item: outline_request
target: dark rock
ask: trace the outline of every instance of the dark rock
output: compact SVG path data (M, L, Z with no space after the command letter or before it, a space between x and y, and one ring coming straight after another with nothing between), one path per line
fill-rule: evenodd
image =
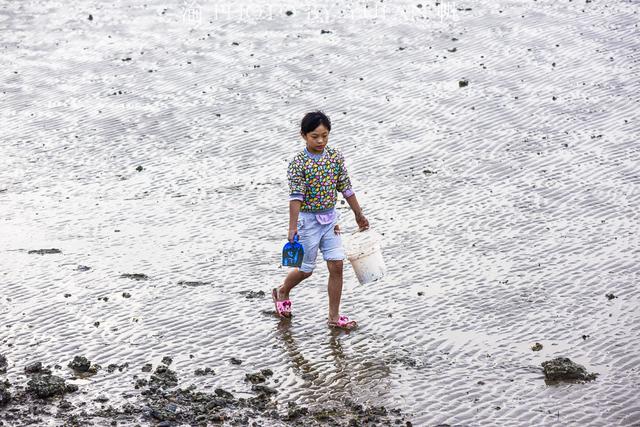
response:
M215 371L212 369L207 367L203 369L201 368L196 369L195 374L196 376L215 375Z
M6 380L2 382L0 382L0 407L4 406L4 405L8 404L11 399L11 394L8 389L11 387L11 384Z
M123 292L122 295L123 298L130 298L131 296L131 294L127 292Z
M38 375L31 379L27 384L27 393L28 393L35 397L44 399L58 395L65 395L63 394L77 391L78 389L77 385L72 384L66 385L65 380L60 377L48 374L41 374L43 375Z
M277 394L277 390L268 386L260 384L256 384L252 386L252 390L258 393L268 395L272 395Z
M93 19L93 18L92 14L89 14L88 19L88 20L92 21Z
M136 170L139 172L141 172L143 169L144 168L140 165L136 167Z
M173 361L171 357L167 356L165 356L161 361L162 364L169 366L172 362Z
M148 363L144 365L141 370L144 372L151 372L152 370L152 364Z
M68 411L74 408L74 405L70 402L66 400L61 400L59 404L58 403L58 408L65 411Z
M73 295L69 293L65 293L64 296L66 298L68 298L72 296Z
M2 374L6 373L6 370L8 365L6 357L4 355L0 354L0 374Z
M562 380L575 380L588 381L595 380L598 374L596 373L588 373L585 367L573 362L569 358L561 357L556 357L558 358L543 362L541 365L543 368L546 379L553 381Z
M273 375L273 371L271 369L267 368L266 369L262 369L260 372L266 377L274 376Z
M154 373L151 377L149 383L149 388L153 390L164 389L176 386L178 383L178 378L176 373L164 365L159 365L156 369Z
M63 252L59 249L54 248L50 249L46 249L30 250L29 249L28 254L42 254L40 255L47 254L56 254L61 253Z
M542 350L543 346L541 343L536 342L531 348L534 351L538 351Z
M249 373L245 375L245 381L248 381L254 384L262 383L266 381L265 377L262 373L258 372L259 373Z
M75 356L73 360L68 365L68 367L78 372L88 372L90 367L91 367L91 363L86 357L82 356Z
M74 270L81 271L87 271L91 269L91 267L82 265L78 265L76 269Z
M237 365L241 365L242 364L242 360L238 359L234 357L231 357L229 360L231 364Z
M150 278L146 275L141 273L124 273L119 277L123 278L127 278L140 281L141 280L147 280Z
M469 83L468 80L460 80L458 83L460 88L468 86Z
M287 10L286 13L287 16L289 16L293 15L293 12L289 10Z
M234 395L229 392L221 388L216 388L215 390L215 394L220 397L227 399L234 399Z
M129 366L128 362L126 362L120 365L116 364L110 364L107 366L107 370L109 373L113 373L116 369L120 371L121 372ZM149 372L151 369L150 367Z
M25 369L24 369L27 374L33 374L42 372L43 368L43 367L42 363L38 361L39 362L33 362L27 365L26 365Z
M135 389L139 389L147 386L148 382L146 379L137 379L134 385Z
M612 300L613 299L618 297L613 294L613 293L609 293L605 295L608 300Z
M287 414L284 418L285 421L293 421L301 417L305 416L309 414L308 408L302 406L298 406L295 402L288 402L288 408Z

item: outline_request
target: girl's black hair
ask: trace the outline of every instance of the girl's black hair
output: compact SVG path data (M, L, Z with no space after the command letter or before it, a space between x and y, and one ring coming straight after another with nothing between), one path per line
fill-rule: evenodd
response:
M301 122L301 133L304 135L314 130L322 124L326 127L329 132L331 129L331 123L329 117L325 115L322 111L318 110L311 112L307 113L303 118Z

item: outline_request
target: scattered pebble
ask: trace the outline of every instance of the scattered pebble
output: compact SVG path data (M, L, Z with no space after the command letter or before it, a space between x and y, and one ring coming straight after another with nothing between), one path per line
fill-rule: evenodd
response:
M124 273L119 277L123 278L127 278L135 280L148 280L149 278L147 275L139 273Z

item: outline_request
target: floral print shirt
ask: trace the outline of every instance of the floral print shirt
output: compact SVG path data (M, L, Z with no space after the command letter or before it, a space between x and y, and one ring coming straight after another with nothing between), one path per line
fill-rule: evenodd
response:
M301 212L319 212L333 210L337 201L337 191L341 191L346 198L352 195L351 184L342 154L336 149L327 145L321 154L313 155L306 148L295 156L289 164L287 175L291 199L302 199Z

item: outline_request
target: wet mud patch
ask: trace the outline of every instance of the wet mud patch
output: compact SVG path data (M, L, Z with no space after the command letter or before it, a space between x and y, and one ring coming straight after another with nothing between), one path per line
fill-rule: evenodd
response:
M0 404L8 415L6 421L19 424L37 424L43 421L43 416L56 419L67 425L82 425L96 422L116 424L152 423L159 425L204 425L223 423L234 425L248 425L255 421L267 425L279 425L292 423L313 426L327 425L346 426L379 424L384 425L412 425L399 409L391 409L384 406L364 406L348 399L341 403L320 404L310 408L292 401L279 402L278 381L274 379L274 371L267 367L245 375L245 386L237 385L233 390L250 387L250 397L238 397L228 389L218 386L212 393L198 390L194 384L186 388L178 387L180 380L177 372L171 369L172 358L166 356L152 373L148 362L142 371L150 375L144 378L134 375L131 382L133 389L139 391L137 400L118 406L109 405L108 385L101 381L99 387L104 387L105 391L97 390L98 396L77 406L66 400L65 395L79 391L78 385L68 383L64 378L54 375L39 362L24 368L29 377L26 387L18 387L14 396L9 389L13 387L8 381L0 382ZM93 364L83 356L76 356L68 365L75 372L89 372ZM111 363L107 370L111 372L129 365ZM206 368L203 372L213 374L213 370Z
M29 249L28 254L37 254L41 255L50 254L60 254L63 252L59 249L55 248L51 248L49 249L44 249L30 250Z

